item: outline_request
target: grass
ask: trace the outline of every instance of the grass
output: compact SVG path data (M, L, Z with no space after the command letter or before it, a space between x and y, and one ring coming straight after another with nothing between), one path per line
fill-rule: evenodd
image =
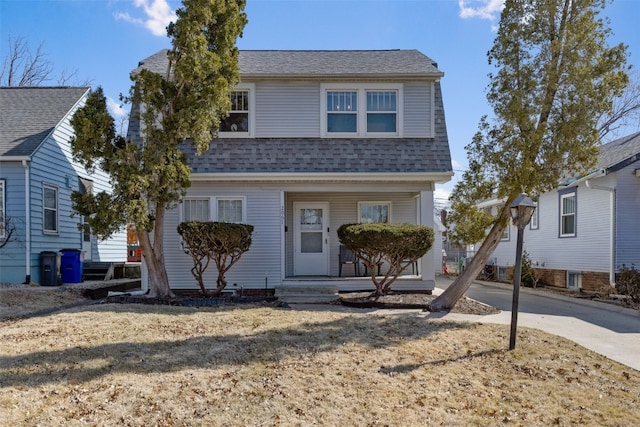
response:
M562 338L520 327L516 350L508 352L509 327L433 319L421 311L368 313L325 306L315 310L285 309L261 306L201 308L116 304L102 304L71 308L46 315L0 321L0 425L23 426L289 426L524 425L528 426L571 425L625 426L637 423L640 406L640 373Z

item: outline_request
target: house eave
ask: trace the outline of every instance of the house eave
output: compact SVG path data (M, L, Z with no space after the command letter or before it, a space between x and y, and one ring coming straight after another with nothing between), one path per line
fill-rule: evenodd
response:
M422 183L426 182L443 183L448 182L453 175L453 172L444 172L432 173L417 172L413 173L195 173L191 175L191 181L196 182L254 182L267 183L283 182L287 183L298 182L311 183L315 182L319 183L323 182L344 183L399 183L403 182L412 183Z
M0 162L14 162L31 161L31 157L27 155L22 155L24 156L0 156Z

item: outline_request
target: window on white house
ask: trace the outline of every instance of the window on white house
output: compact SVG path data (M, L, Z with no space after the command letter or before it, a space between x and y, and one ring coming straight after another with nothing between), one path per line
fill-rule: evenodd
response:
M55 186L45 185L43 187L43 231L46 233L58 233L58 190Z
M576 234L576 214L577 212L576 195L575 191L560 195L560 237L574 237Z
M531 230L535 230L539 228L539 209L540 207L538 201L534 201L536 208L534 211L530 221L530 228Z
M391 202L358 202L359 223L389 223L390 221Z
M253 135L254 109L255 102L254 99L254 84L240 84L234 90L230 91L231 108L228 117L222 119L219 129L219 135L226 137L245 137Z
M333 137L341 135L362 137L371 136L401 136L401 126L402 84L387 84L379 83L363 85L343 83L321 84L321 116L322 136L329 136Z
M187 222L192 221L210 221L210 200L207 198L187 198L182 201L183 213L183 221Z
M6 229L6 222L5 214L6 210L5 199L5 180L0 180L0 238L4 238Z
M501 237L501 241L509 241L510 239L510 229L511 227L509 222L505 228Z
M217 216L216 220L220 222L237 223L245 223L244 198L237 197L239 198L217 198Z
M327 91L327 132L332 133L358 133L357 123L358 119L357 111L358 103L358 95L357 91Z
M388 133L395 133L397 130L397 91L367 91L367 133L377 133L381 132Z

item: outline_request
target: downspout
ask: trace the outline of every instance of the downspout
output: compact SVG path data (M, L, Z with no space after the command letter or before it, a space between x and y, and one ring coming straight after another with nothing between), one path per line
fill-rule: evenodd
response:
M586 187L590 189L608 191L610 194L610 237L609 241L610 247L610 255L609 279L611 287L615 287L615 274L616 270L615 261L615 247L614 249L615 240L615 188L593 184L587 179L585 182Z
M24 182L25 180L25 284L29 284L31 281L31 239L30 220L31 216L30 207L30 182L29 165L28 160L22 160L22 165L25 172Z

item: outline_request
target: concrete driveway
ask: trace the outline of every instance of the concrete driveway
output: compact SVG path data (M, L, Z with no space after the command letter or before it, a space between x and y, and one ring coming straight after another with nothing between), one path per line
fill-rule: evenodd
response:
M521 288L519 299L518 320L518 327L524 326L539 329L571 340L602 355L640 371L640 312L636 310L626 309L610 304L579 299L528 288ZM512 286L490 282L475 282L466 293L467 297L493 306L501 310L499 314L483 316L477 316L452 313L447 313L444 317L453 320L467 320L488 323L511 324ZM436 293L440 293L452 283L452 279L439 276L436 280ZM429 313L428 317L443 317L438 313Z

